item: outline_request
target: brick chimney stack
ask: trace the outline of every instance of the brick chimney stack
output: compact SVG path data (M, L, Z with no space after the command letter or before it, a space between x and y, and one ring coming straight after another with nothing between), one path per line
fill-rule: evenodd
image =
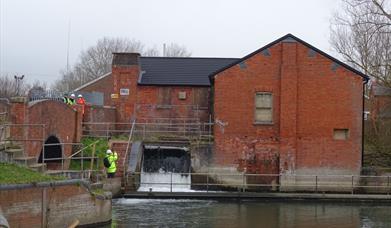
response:
M123 52L125 53L113 53L112 67L121 67L134 66L138 66L139 64L139 60L140 54L138 53L127 53Z
M113 85L113 92L111 97L113 102L117 108L117 122L129 122L132 117L135 103L137 98L137 85L138 79L140 72L140 53L113 53L112 67Z

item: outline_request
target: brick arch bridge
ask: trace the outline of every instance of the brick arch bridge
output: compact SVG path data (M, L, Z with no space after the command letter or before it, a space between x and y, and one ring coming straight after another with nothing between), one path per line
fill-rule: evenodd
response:
M23 98L19 98L17 99L12 99L10 103L10 113L9 120L12 124L10 131L11 138L14 140L20 139L24 146L26 155L34 157L38 160L42 159L43 143L48 144L58 143L67 144L59 146L54 145L50 146L45 146L45 158L58 158L58 155L62 155L66 157L70 156L72 152L72 145L69 144L80 142L82 126L82 116L80 108L76 106L71 107L59 101L51 100L43 100L28 102Z

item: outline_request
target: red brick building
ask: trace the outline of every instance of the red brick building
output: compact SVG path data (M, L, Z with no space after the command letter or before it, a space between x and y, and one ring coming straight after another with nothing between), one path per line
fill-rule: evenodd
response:
M211 116L214 123L214 133L213 164L209 164L216 172L220 168L236 172L282 174L340 174L355 175L360 173L362 161L363 101L363 89L368 77L347 65L294 36L289 34L240 59L212 58L185 58L143 57L136 53L114 53L113 59L112 72L79 88L79 92L104 92L104 105L113 106L116 110L115 122L129 123L133 118L140 122L162 118L193 118L206 123Z
M217 166L230 166L235 169L249 173L301 174L340 174L355 175L360 173L362 158L363 104L363 86L368 77L354 69L292 35L288 34L223 68L211 75L213 95L213 113L215 125L214 134L214 157Z
M369 96L367 100L367 109L369 113L370 118L374 121L380 119L388 120L391 119L391 88L375 84L377 82L373 82L371 86L371 88Z
M94 92L104 94L104 106L112 106L116 108L116 122L123 123L128 123L133 119L137 119L138 122L143 122L152 119L163 119L168 118L172 119L181 118L194 119L202 121L208 121L210 113L209 107L210 93L210 82L208 78L209 74L231 63L238 59L230 58L187 58L165 57L142 57L137 53L113 53L112 72L101 77L76 89L76 92Z

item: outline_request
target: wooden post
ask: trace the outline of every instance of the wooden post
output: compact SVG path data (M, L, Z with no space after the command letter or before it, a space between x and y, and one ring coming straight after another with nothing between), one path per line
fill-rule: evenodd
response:
M42 189L42 193L41 208L41 217L42 215L41 222L41 227L46 228L47 226L47 195L47 190L44 186Z
M352 183L351 190L351 194L354 194L354 177L352 174L351 179L351 185Z
M81 155L81 171L82 179L84 179L84 168L83 164L84 160L84 151L82 148Z
M90 179L92 170L93 170L94 160L95 153L96 149L96 143L94 143L92 149L92 153L90 165L90 170L88 179Z

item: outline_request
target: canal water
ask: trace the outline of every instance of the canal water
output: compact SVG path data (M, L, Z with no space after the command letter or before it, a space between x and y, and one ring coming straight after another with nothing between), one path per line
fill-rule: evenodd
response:
M337 228L349 228L362 227L366 228L375 227L391 227L391 205L376 205L365 203L334 203L318 202L296 201L292 202L258 201L229 201L195 200L153 199L115 199L113 202L113 219L112 224L104 227L200 227L222 228L233 227L272 227L328 228L332 227Z

